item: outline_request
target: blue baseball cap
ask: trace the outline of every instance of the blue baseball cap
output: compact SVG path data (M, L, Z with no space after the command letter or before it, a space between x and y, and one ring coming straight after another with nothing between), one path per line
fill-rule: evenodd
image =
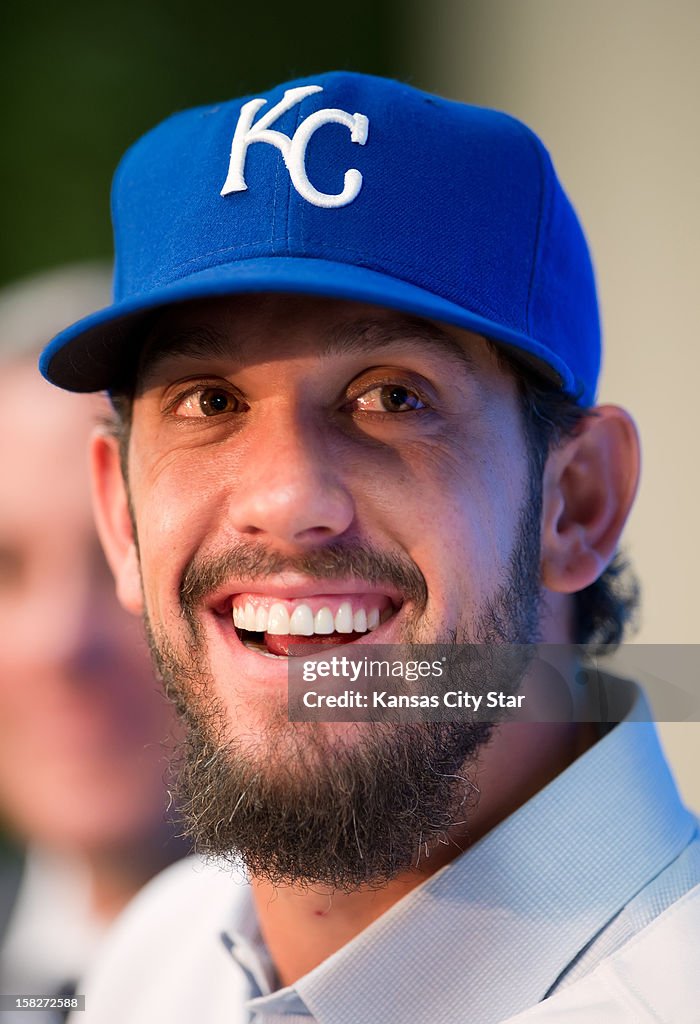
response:
M258 292L301 293L367 302L466 328L492 340L548 378L582 405L594 402L600 359L600 333L593 271L584 234L541 141L526 126L508 115L435 97L395 81L348 72L331 72L281 85L261 94L175 114L129 148L116 171L112 192L115 251L114 303L62 331L45 349L39 367L49 381L73 391L117 390L129 382L149 315L163 307L193 299Z

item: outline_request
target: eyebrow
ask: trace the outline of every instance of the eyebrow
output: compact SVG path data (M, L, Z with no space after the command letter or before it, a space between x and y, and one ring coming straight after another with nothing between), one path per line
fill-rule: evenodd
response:
M472 376L477 372L477 363L468 350L454 337L436 324L422 318L397 314L395 318L354 320L340 325L331 330L319 350L322 356L341 355L376 351L387 345L423 343L433 352L438 352L458 364ZM147 341L140 359L137 376L142 388L160 365L170 358L219 358L236 359L235 343L230 336L219 331L210 324L203 322L194 326L152 335Z
M225 357L229 359L232 355L231 340L210 325L203 323L190 328L177 328L172 331L156 332L147 338L139 359L136 375L138 388L143 389L161 364L172 358L185 357L198 358Z
M432 351L438 351L465 367L473 375L477 369L476 361L466 348L455 338L436 324L418 317L398 315L396 319L387 320L373 319L348 323L337 328L332 332L322 349L324 355L371 351L389 344L422 342Z

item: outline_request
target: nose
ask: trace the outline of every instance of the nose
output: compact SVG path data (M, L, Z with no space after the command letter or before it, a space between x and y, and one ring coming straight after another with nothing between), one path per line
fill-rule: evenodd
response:
M355 511L352 496L342 478L342 465L328 444L328 432L322 423L282 410L262 416L248 439L250 444L239 479L231 510L233 524L239 533L268 539L279 545L305 548L331 541L346 532L354 520Z

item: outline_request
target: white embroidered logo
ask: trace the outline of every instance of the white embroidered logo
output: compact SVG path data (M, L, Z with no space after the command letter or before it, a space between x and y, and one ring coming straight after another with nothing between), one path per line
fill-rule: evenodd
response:
M352 115L340 109L328 108L316 111L303 120L291 138L270 127L279 117L308 96L323 91L321 86L311 85L287 90L281 101L271 108L253 125L253 118L267 101L261 98L251 100L242 107L232 142L227 178L221 191L222 196L248 189L243 175L248 146L260 142L275 146L280 150L294 187L305 200L316 206L327 208L341 207L350 203L357 197L363 182L362 174L354 167L345 172L343 190L338 194L328 194L317 190L307 177L305 165L306 148L314 132L323 124L336 123L346 126L350 132L352 142L363 146L367 139L369 123L365 115L357 113Z

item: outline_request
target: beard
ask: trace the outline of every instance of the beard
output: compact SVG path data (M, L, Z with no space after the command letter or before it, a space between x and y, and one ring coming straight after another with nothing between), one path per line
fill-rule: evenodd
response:
M202 628L196 613L201 600L231 576L261 581L287 569L315 578L357 578L372 584L390 583L412 601L415 610L400 643L427 643L418 624L428 599L426 582L414 563L371 549L337 544L291 559L246 542L217 558L193 559L183 575L179 602L190 633L184 654L146 618L146 631L154 662L169 697L186 726L186 739L172 765L174 797L184 821L184 829L200 853L245 864L249 873L274 885L323 886L346 893L365 886L380 886L425 858L457 828L468 837L469 817L480 796L475 779L478 753L492 735L493 723L466 721L406 723L374 722L349 725L340 737L318 722L288 722L286 706L262 703L264 727L249 739L228 737L227 714L215 694ZM540 553L541 491L531 475L529 493L520 510L514 545L496 594L483 605L476 621L457 632L430 636L428 643L483 645L484 656L469 659L457 686L479 691L489 689L498 645L529 647L537 642L541 600ZM523 658L515 680L511 671L510 687L517 687L527 666Z

